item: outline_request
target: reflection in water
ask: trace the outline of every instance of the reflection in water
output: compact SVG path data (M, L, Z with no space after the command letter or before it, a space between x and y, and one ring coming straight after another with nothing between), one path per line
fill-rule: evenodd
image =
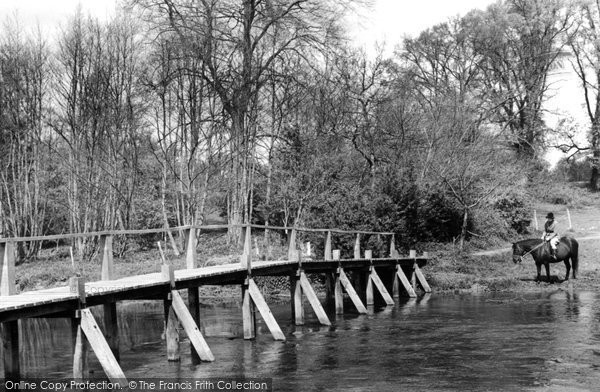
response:
M161 301L118 304L122 366L130 379L151 375L169 377L211 377L224 376L273 377L276 391L349 391L442 390L519 390L562 380L575 380L581 377L576 370L600 365L600 307L595 293L570 290L531 295L510 294L496 295L428 295L414 299L402 299L396 306L375 310L363 316L350 312L342 316L329 315L335 322L333 327L320 327L311 309L306 309L307 324L298 327L291 324L288 304L273 305L271 309L289 339L285 342L273 341L261 320L257 325L258 337L254 342L242 340L241 308L238 303L214 306L206 305L201 309L202 329L216 358L215 362L192 367L187 340L183 339L182 363L167 363L162 335L163 310ZM25 375L69 376L71 365L70 321L63 319L33 319L22 322L22 367ZM103 373L97 362L91 361L91 367L99 378ZM600 373L592 371L593 377L600 377Z

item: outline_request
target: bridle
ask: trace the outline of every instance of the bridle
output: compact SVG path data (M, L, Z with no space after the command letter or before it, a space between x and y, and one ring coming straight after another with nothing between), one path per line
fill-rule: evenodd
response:
M530 254L537 249L541 247L545 244L545 241L543 241L543 242L537 245L525 253L519 256L519 263L521 263L524 257Z

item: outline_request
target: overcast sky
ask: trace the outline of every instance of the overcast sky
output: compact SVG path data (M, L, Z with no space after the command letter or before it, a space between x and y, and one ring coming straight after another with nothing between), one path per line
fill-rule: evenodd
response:
M355 27L357 42L370 44L374 41L386 41L391 44L399 41L404 34L415 34L436 23L442 22L455 15L463 15L470 10L476 8L485 8L494 1L490 0L375 0L372 9L361 16L360 27ZM20 17L25 23L33 25L38 21L45 31L50 30L59 23L65 20L65 16L72 14L77 4L81 4L84 10L102 18L115 11L115 0L0 0L0 15L9 15L17 8Z

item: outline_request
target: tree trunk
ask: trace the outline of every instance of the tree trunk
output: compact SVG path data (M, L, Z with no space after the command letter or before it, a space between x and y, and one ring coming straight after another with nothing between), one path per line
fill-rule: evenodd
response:
M466 238L467 233L468 217L468 212L469 214L468 207L464 209L463 221L461 230L460 243L460 250L462 251L464 248L464 242Z

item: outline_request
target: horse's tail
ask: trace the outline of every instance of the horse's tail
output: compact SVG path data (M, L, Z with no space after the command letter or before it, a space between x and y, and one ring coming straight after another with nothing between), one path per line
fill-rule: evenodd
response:
M575 279L578 272L578 242L574 239L572 239L571 244L571 256L572 270L573 268L572 275Z

